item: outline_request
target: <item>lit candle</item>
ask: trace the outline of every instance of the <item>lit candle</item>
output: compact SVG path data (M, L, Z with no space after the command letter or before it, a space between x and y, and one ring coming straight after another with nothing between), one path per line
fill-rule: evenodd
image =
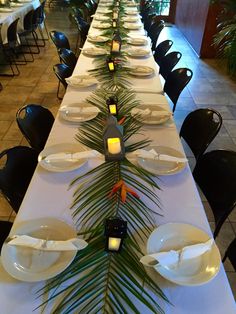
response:
M115 68L114 63L111 59L110 61L109 59L108 64L109 71L113 72L114 70L115 72Z
M110 113L116 115L117 113L117 108L116 104L111 104L110 106L109 104L109 109Z
M107 141L108 152L111 154L119 154L121 151L121 146L120 139L118 138L108 138Z
M120 247L121 242L121 238L119 238L109 237L108 244L108 249L111 251L118 251Z
M112 44L112 52L119 52L120 50L120 43L115 41L113 41Z
M117 25L116 21L113 21L113 28L116 28L117 26Z
M117 12L113 12L113 20L117 20L118 18L118 13Z

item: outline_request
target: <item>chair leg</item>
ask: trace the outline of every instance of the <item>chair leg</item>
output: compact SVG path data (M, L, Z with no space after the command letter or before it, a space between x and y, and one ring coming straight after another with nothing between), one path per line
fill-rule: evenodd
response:
M63 98L59 96L60 88L60 81L58 81L57 94L57 98L60 100Z

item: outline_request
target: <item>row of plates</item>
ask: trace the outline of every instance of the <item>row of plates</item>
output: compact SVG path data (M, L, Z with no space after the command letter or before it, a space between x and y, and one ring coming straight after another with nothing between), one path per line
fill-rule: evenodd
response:
M38 159L41 166L45 169L52 172L65 172L72 171L78 169L84 165L87 161L87 159L81 159L74 161L63 160L54 162L47 162L45 158L51 154L62 153L75 153L79 151L86 151L86 148L79 144L62 143L50 146L44 149L39 155ZM139 157L132 157L126 156L133 163L137 163L141 167L154 175L173 175L183 170L186 166L186 162L181 162L163 161L147 159ZM160 154L164 154L179 158L184 158L184 154L172 148L163 146L150 146L150 149L155 149L156 152Z
M2 247L1 254L2 265L10 275L19 280L30 282L42 281L53 277L60 273L70 265L76 255L77 251L48 251L38 250L26 247L12 246L5 242ZM202 255L181 263L179 267L172 269L171 267L155 266L155 270L165 278L170 281L177 284L187 286L194 286L201 285L208 282L214 278L219 271L221 260L219 250L214 242L211 249ZM210 237L206 232L190 224L174 223L169 223L160 226L151 233L147 243L147 254L150 254L172 250L178 250L186 246L207 241ZM76 231L74 227L65 222L55 218L46 217L25 221L20 224L16 224L11 231L10 236L15 235L27 235L41 239L48 240L65 240L77 237Z

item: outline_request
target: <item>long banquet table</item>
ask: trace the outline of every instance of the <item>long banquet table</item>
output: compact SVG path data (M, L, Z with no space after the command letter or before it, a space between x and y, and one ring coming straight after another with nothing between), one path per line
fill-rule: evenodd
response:
M73 224L71 213L69 209L73 198L73 189L68 189L69 184L77 175L94 167L98 163L90 160L87 164L80 169L63 173L55 173L49 172L38 166L33 177L14 224L16 226L23 221L43 217L54 217L65 220L68 224ZM152 274L173 305L161 302L165 313L183 314L198 313L209 314L236 313L235 302L222 264L220 270L214 279L205 285L192 287L180 286L163 279L157 272ZM156 216L156 224L159 225L171 222L178 222L192 224L212 235L200 198L189 167L188 165L184 170L177 174L170 176L162 176L158 182L161 188L158 192L163 208L156 211L161 212L164 216ZM0 279L0 291L1 313L8 314L24 314L32 313L34 308L42 302L42 298L36 299L36 291L43 286L44 282L33 283L21 282L11 277L1 266ZM169 108L169 104L160 89L160 81L158 73L158 68L151 54L147 59L129 59L131 64L141 64L150 65L156 70L153 77L144 79L130 78L134 89L138 87L146 89L144 93L138 92L137 97L141 102L161 105L165 108ZM157 126L143 126L144 135L150 137L155 145L168 146L181 151L183 150L173 118L168 123ZM76 145L75 135L77 131L78 125L63 121L58 114L47 142L46 147L61 143L72 143ZM65 106L74 103L83 102L93 91L94 87L79 89L68 86L67 90L61 105ZM81 53L74 74L85 74L88 69L93 69L92 58ZM44 312L40 308L33 313L51 313L49 305ZM140 305L140 313L145 314L151 313ZM91 27L90 32L97 35L97 30ZM91 46L90 42L86 41L84 48Z
M38 8L40 5L40 1L38 0L34 0L30 2L24 3L23 2L21 6L13 7L11 8L13 12L0 12L0 24L2 24L1 33L3 43L7 43L7 30L10 24L18 18L19 18L18 27L18 31L22 31L24 28L23 23L25 15L31 10L34 9Z

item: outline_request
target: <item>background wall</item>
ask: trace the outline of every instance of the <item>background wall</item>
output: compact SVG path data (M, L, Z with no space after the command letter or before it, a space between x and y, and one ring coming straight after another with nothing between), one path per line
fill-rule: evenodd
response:
M199 56L204 57L214 57L215 53L215 49L212 46L212 39L214 34L216 30L216 18L218 11L216 6L210 6L210 0L177 0L176 10L175 23L180 30L187 39L194 49Z

